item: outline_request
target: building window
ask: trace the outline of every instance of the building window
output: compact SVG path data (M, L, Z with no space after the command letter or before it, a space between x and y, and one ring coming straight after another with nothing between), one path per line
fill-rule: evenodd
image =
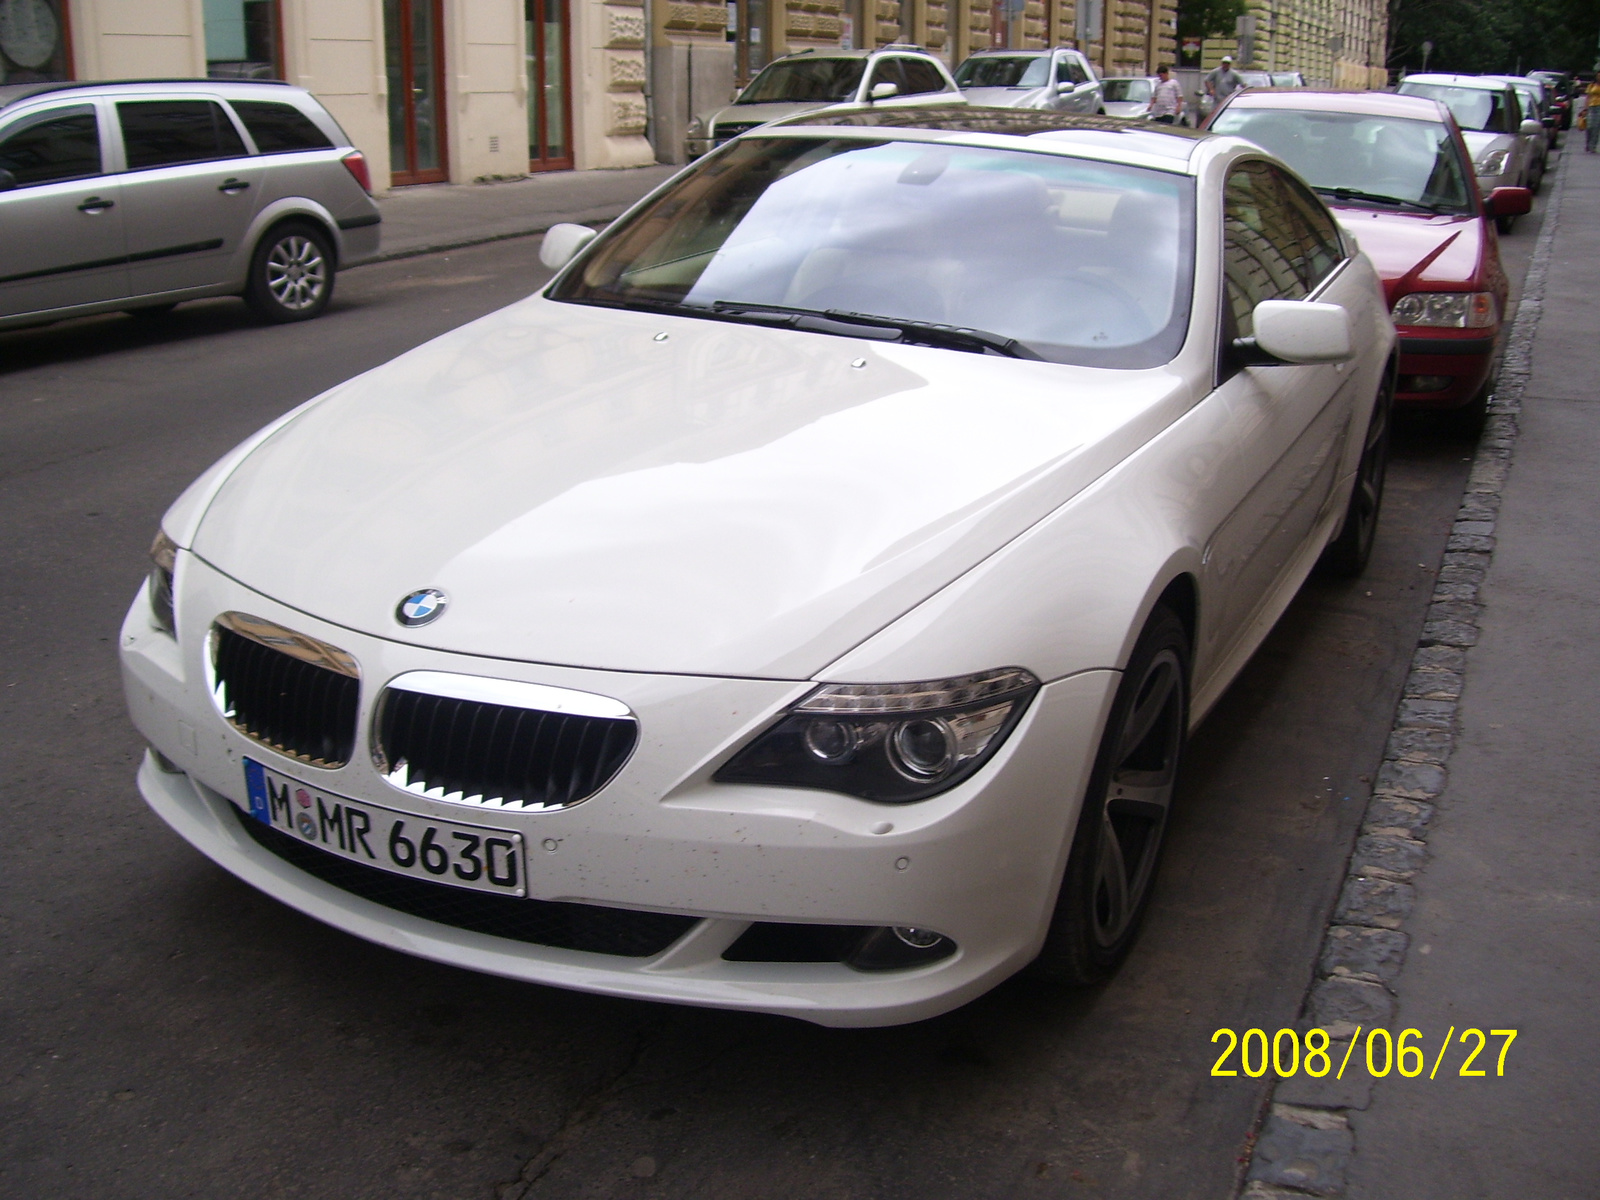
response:
M248 79L282 79L283 71L278 0L204 0L204 24L208 76L215 78Z
M0 84L17 84L66 80L72 77L69 31L64 0L0 0Z

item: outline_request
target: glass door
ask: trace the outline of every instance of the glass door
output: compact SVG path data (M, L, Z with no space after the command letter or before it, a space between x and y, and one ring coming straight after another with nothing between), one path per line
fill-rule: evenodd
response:
M525 0L530 172L573 168L570 110L567 0Z
M442 44L442 0L384 0L392 184L396 186L443 181L447 178L444 108L444 78Z

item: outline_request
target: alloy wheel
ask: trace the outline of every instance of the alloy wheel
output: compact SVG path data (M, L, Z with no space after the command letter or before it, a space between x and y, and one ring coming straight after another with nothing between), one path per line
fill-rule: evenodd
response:
M288 311L299 312L312 307L318 302L327 283L326 261L319 247L310 237L296 233L281 238L272 248L265 262L265 280L267 288L275 301Z
M1102 810L1092 891L1092 933L1101 948L1111 950L1124 938L1140 911L1152 879L1172 799L1185 720L1183 664L1177 652L1169 647L1152 657L1115 742Z

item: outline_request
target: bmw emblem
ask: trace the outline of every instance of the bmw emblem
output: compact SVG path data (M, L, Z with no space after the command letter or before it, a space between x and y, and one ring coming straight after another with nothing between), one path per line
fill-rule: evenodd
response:
M438 589L428 588L414 591L402 599L396 610L396 620L405 627L416 627L428 624L442 615L448 603L448 596Z

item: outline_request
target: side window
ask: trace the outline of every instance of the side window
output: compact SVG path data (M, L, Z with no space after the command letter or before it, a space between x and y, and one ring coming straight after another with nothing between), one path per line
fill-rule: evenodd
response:
M873 88L880 83L886 82L895 84L898 89L898 94L903 95L908 93L909 84L906 78L902 59L890 57L879 59L875 66L867 88L866 94L870 96Z
M284 153L308 150L333 149L333 144L317 125L292 104L267 101L235 101L231 105L262 154Z
M23 187L99 175L102 169L98 128L94 107L89 104L55 109L23 119L0 133L0 168L12 173L19 187Z
M1247 162L1235 167L1227 179L1224 212L1224 268L1229 314L1232 318L1232 336L1253 337L1253 310L1259 302L1270 299L1303 299L1309 290L1293 258L1297 244L1295 224L1281 191L1277 173L1265 162Z
M901 59L907 83L902 94L920 94L945 91L945 85L943 77L933 63L918 59Z
M117 108L125 149L128 169L132 170L244 156L246 152L242 139L221 106L210 100L119 101Z
M1345 257L1343 243L1337 224L1323 203L1297 180L1276 172L1298 229L1299 267L1308 289L1313 291Z
M1081 62L1076 57L1069 56L1065 60L1068 79L1074 84L1079 85L1091 82L1089 74Z

